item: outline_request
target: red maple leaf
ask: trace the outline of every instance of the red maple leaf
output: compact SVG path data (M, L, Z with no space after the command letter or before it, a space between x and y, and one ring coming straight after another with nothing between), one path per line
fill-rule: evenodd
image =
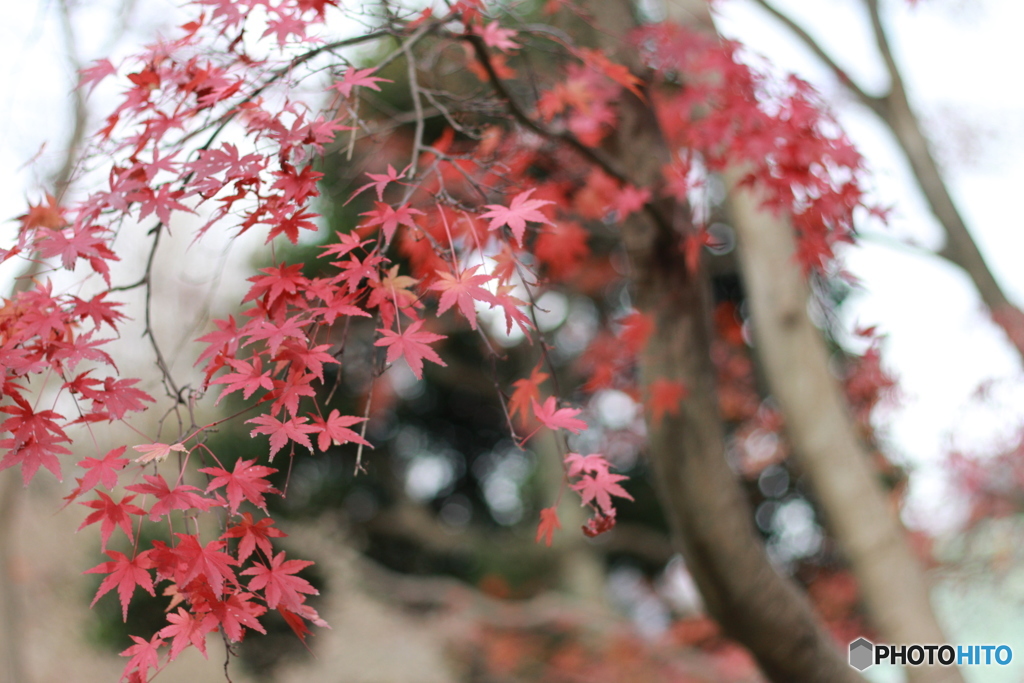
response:
M128 678L133 671L137 670L139 674L139 681L145 681L148 677L149 668L159 669L159 656L158 649L166 643L157 633L149 640L133 635L129 636L136 644L119 653L121 656L130 657L129 661L126 665L121 680Z
M143 551L130 560L126 555L109 549L106 553L113 561L104 562L82 573L100 573L109 574L103 580L89 607L92 607L105 594L116 587L122 607L123 620L126 621L129 603L136 587L140 587L147 591L151 596L155 596L153 581L149 571L156 565L149 557L151 551Z
M445 269L436 271L439 277L438 281L432 284L428 289L442 292L439 303L437 312L439 316L456 304L461 312L470 322L472 329L477 329L477 322L474 301L479 301L496 305L498 300L488 291L479 286L494 279L494 275L484 274L476 275L475 273L482 266L477 265L455 275Z
M166 616L171 624L159 630L158 635L165 638L172 638L169 661L173 660L190 644L195 646L206 659L206 634L215 629L215 624L205 618L197 618L183 608L179 607L176 613L170 613Z
M482 28L482 29L474 27L474 31L479 34L487 46L503 51L513 50L521 46L511 39L516 36L516 30L501 28L497 21L493 21Z
M255 465L256 459L246 460L239 459L235 463L232 473L218 467L203 468L198 471L214 477L205 490L209 492L225 486L231 514L237 514L238 507L244 499L249 501L260 509L266 510L266 504L263 494L277 492L264 477L277 472L275 468Z
M80 77L78 87L80 88L88 86L88 91L91 93L98 83L107 77L116 74L116 69L108 59L101 59L94 62L92 66L84 68L79 70Z
M304 446L313 452L313 446L307 434L316 432L316 426L305 424L308 420L307 416L293 417L285 421L279 420L271 415L264 414L245 422L260 425L251 431L249 435L265 434L269 436L271 449L270 456L271 460L286 444L289 440Z
M232 567L239 564L238 560L221 551L228 543L220 540L212 541L204 546L200 544L198 537L190 534L174 533L181 540L174 550L181 564L180 569L183 576L180 581L175 581L180 585L187 585L199 576L203 576L216 595L222 596L225 582L237 583Z
M420 327L424 324L424 320L415 320L401 332L397 332L387 329L378 329L382 336L374 345L388 347L386 361L392 364L400 358L405 358L416 379L422 379L423 358L445 367L446 364L428 344L446 338L445 336L432 333L419 331Z
M95 508L95 512L89 514L79 527L78 530L97 522L101 522L102 549L106 551L106 545L115 527L120 527L126 534L130 541L134 543L134 538L131 526L130 515L144 516L146 511L130 503L136 496L132 495L126 496L119 502L115 503L111 497L102 491L96 491L98 499L79 503L85 506Z
M678 415L680 411L680 404L687 394L686 386L681 382L660 378L653 381L648 387L649 397L646 404L651 413L651 423L655 426L659 426L665 415Z
M552 396L547 398L542 406L535 399L531 399L531 405L535 416L544 425L553 430L562 429L578 434L587 428L586 422L574 417L583 411L579 409L569 408L557 409L556 398Z
M544 539L546 546L551 547L554 531L561 528L560 522L555 507L544 508L540 512L540 520L535 541L537 543Z
M361 224L361 227L369 227L380 225L383 231L386 244L390 243L394 233L399 225L404 225L410 228L416 227L413 215L426 215L421 211L404 204L395 210L391 205L381 202L375 202L376 206L374 210L360 214L369 218Z
M526 427L531 415L529 409L532 401L540 400L540 392L539 385L549 377L548 373L541 372L539 363L531 372L530 377L517 380L511 385L515 388L508 402L509 418L517 417L521 427Z
M243 399L249 399L254 392L261 388L268 390L273 389L274 385L270 370L263 371L262 364L262 357L258 354L254 354L249 362L239 359L225 358L226 363L236 371L219 377L211 382L211 384L227 384L214 404L219 404L222 399L233 392L241 390Z
M629 500L633 500L632 496L616 482L628 480L628 477L610 473L606 470L599 470L595 472L584 474L579 481L571 485L573 489L580 493L583 506L594 500L604 514L611 515L615 512L611 496L623 497Z
M358 443L372 448L371 444L357 433L347 427L366 421L366 418L350 416L341 416L339 410L333 409L326 420L319 416L313 416L315 431L319 432L317 446L322 451L326 451L332 444L336 446L350 442Z
M84 493L95 487L98 483L102 483L110 491L116 486L118 478L117 472L125 467L129 459L122 457L126 450L126 445L108 452L101 460L90 457L78 462L78 466L87 470L78 488L78 494Z
M384 82L388 83L393 82L388 79L377 77L370 75L375 72L377 68L371 68L359 70L351 66L343 76L341 81L336 82L328 88L333 89L340 93L343 97L348 98L355 87L367 87L376 91L381 91L376 82Z
M279 235L284 234L293 245L298 243L300 229L314 232L318 231L318 226L309 219L316 218L318 214L304 211L300 208L288 216L280 215L275 216L267 238L266 243L270 242Z
M222 601L212 601L209 606L210 610L208 618L220 627L229 640L237 642L242 639L244 626L265 634L265 630L256 619L267 610L263 606L252 602L253 594L244 592L230 594Z
M565 476L570 478L578 476L587 472L593 473L604 472L608 472L610 465L604 456L600 454L590 454L583 456L577 453L569 453L564 457L564 462L568 468Z
M196 494L200 489L187 485L178 485L174 489L170 489L165 479L159 474L154 476L148 475L143 476L147 483L127 486L127 490L143 494L151 494L158 500L149 510L150 520L154 521L174 510L187 510L193 508L205 511L218 504L217 500L208 499ZM220 499L222 505L224 499Z
M313 562L300 560L284 560L285 552L281 551L271 561L270 566L259 564L242 572L242 574L253 576L247 587L253 591L263 589L268 608L273 609L281 605L292 611L298 610L305 599L302 594L318 594L317 590L304 579L293 575L314 563Z
M263 518L254 524L252 514L245 511L242 515L242 521L226 530L220 539L233 538L240 538L237 553L238 560L242 562L250 556L257 547L269 558L272 554L272 546L270 538L278 538L288 536L284 532L272 526L275 521L268 517Z
M491 210L480 215L484 218L491 218L488 230L497 230L504 226L508 226L519 246L522 247L524 234L527 222L535 222L553 225L551 221L537 209L555 202L548 200L529 199L530 195L534 192L535 188L531 188L513 198L509 206L495 205L485 205Z
M365 174L374 181L357 189L345 203L346 205L365 190L371 187L375 189L378 197L378 201L383 201L383 192L387 185L400 179L404 176L408 168L399 173L389 163L386 174L379 174L369 173Z

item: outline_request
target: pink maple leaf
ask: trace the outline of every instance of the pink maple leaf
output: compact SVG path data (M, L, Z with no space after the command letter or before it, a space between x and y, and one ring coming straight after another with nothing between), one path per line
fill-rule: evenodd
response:
M377 68L369 68L360 70L350 67L345 73L341 80L329 86L329 89L333 89L340 93L343 97L348 98L355 87L367 87L376 91L380 91L380 87L376 83L381 82L391 83L392 81L388 79L371 76Z
M126 621L129 603L136 587L140 587L147 591L151 596L155 596L152 576L148 570L155 566L155 562L149 557L150 551L144 551L130 559L122 553L108 549L106 553L113 561L104 562L82 573L100 573L109 574L103 580L90 605L92 607L104 595L116 587L122 607L123 620Z
M473 329L477 329L477 321L474 300L496 305L499 301L489 292L479 286L495 278L493 275L484 274L476 275L475 273L481 266L477 265L456 275L444 270L437 270L439 280L431 285L429 289L442 292L437 312L439 316L455 305L469 321Z
M342 416L339 411L336 409L331 411L326 421L321 416L314 416L314 425L315 431L319 432L317 445L322 452L332 445L339 445L350 442L358 443L372 448L371 444L349 427L365 421L366 418L350 416Z
M311 566L314 562L299 560L284 560L286 553L282 551L272 559L269 567L259 564L243 571L241 575L253 575L247 587L252 591L263 589L268 608L273 609L280 605L292 611L299 610L305 598L301 594L318 594L317 590L303 578L292 576L304 568Z
M106 545L115 527L120 527L128 537L130 541L134 542L130 515L144 516L146 512L130 502L137 496L132 495L126 496L119 502L115 502L110 496L101 491L96 491L98 499L83 502L79 504L96 509L96 511L88 515L77 530L101 521L102 550L106 551Z
M543 539L549 548L551 545L554 531L561 528L560 522L555 507L544 508L540 512L540 523L539 523L535 542L538 543Z
M446 338L445 336L432 333L419 331L423 324L424 320L416 320L405 328L404 332L396 332L386 329L377 329L383 336L375 342L375 346L388 346L386 361L391 364L401 358L405 358L416 379L422 379L423 365L423 358L442 366L447 365L428 344Z
M567 408L557 409L556 398L552 396L547 398L542 406L534 399L530 399L535 417L544 425L553 430L562 429L578 434L587 428L586 422L575 417L580 413L581 409Z
M531 188L513 198L508 207L495 204L485 206L491 210L480 215L484 218L490 218L489 230L497 230L504 226L508 226L519 246L523 245L523 237L527 222L533 222L542 223L553 226L552 222L537 209L555 202L549 200L529 199L530 195L534 192L535 188Z
M581 495L581 501L584 506L594 500L605 515L614 515L614 506L610 496L622 497L633 501L632 496L616 482L628 479L628 477L610 473L606 470L600 470L595 472L586 474L577 482L570 486Z
M235 463L232 473L217 467L203 468L198 471L214 477L205 490L209 492L225 486L231 514L237 514L238 507L244 498L261 509L266 510L266 504L263 494L277 492L264 477L279 471L274 468L255 465L256 459L246 460L239 459Z
M271 460L285 445L289 441L297 443L313 451L313 446L307 434L317 431L314 425L305 424L309 418L304 416L300 417L292 417L286 421L282 421L270 415L261 415L245 422L260 425L251 431L250 435L264 434L269 436L271 449L270 456Z

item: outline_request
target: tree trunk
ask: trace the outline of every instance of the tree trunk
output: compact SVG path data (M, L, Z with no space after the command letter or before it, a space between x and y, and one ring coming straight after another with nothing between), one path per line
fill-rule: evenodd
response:
M738 173L731 180L733 224L739 240L739 259L753 321L757 355L768 380L771 393L778 401L798 459L857 578L870 618L886 642L899 644L947 642L930 607L927 578L910 551L901 525L890 509L866 451L857 436L840 388L828 368L828 354L822 337L807 315L809 290L799 269L795 265L795 242L790 224L761 209L757 197L737 188ZM908 667L910 682L962 682L956 667Z
M755 527L745 495L726 459L724 427L718 411L715 371L711 359L710 287L707 273L688 273L680 244L689 210L666 202L658 213L632 217L622 227L622 237L629 253L637 307L655 320L656 328L641 359L642 385L660 378L681 380L689 389L678 416L668 416L658 425L650 425L649 451L676 548L684 557L710 613L730 636L749 649L765 674L776 683L863 683L821 626L802 592L791 580L780 575L771 564ZM668 156L654 113L636 97L625 93L614 154L638 186L652 186ZM600 46L620 61L638 68L623 38L635 24L630 3L624 0L593 0L587 7L595 19Z

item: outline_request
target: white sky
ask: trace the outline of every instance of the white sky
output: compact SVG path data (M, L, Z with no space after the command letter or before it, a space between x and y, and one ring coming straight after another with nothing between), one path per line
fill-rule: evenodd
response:
M970 284L957 269L900 242L936 247L941 233L917 192L896 147L870 113L854 103L839 99L836 106L841 121L871 164L879 198L897 206L891 226L881 239L869 236L861 246L846 251L849 268L865 285L851 309L851 323L876 324L888 335L884 358L902 380L903 404L879 416L895 455L917 465L911 521L928 518L933 524L953 514L933 466L953 443L973 449L1012 435L1024 417L1024 401L1016 356L986 317ZM1015 301L1024 303L1024 268L1019 266L1024 243L1017 194L1024 185L1024 97L1018 84L1024 53L1018 34L1024 23L1024 3L1019 0L921 0L915 10L904 0L884 2L892 40L915 105L928 125L955 198L996 274ZM59 163L67 133L73 72L62 56L62 38L56 12L57 0L8 3L0 30L0 58L5 67L0 84L0 215L9 219L23 212L25 194L37 200L43 174ZM858 0L778 0L777 5L804 24L868 92L882 92L886 80ZM784 69L791 70L817 85L829 101L837 101L838 85L788 33L747 0L719 0L720 27ZM175 13L176 4L167 0L140 0L121 40L111 40L112 17L122 0L94 0L77 13L81 58L85 63L114 51L115 62ZM970 395L982 381L999 378L998 403L973 405ZM0 241L13 236L14 222L0 226ZM103 88L93 102L95 111L103 111ZM39 164L26 166L46 142Z

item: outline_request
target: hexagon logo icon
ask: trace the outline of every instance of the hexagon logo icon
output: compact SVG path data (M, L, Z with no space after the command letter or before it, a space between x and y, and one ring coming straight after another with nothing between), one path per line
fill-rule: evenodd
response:
M862 671L869 667L873 664L873 644L869 641L862 637L850 643L849 648L849 664L857 670Z

